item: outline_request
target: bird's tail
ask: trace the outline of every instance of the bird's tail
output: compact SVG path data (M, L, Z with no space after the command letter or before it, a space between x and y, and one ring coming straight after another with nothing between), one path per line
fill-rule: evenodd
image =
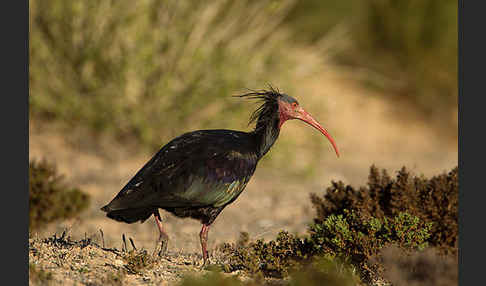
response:
M103 207L102 206L101 210L107 213L106 216L117 221L128 223L130 224L139 221L143 223L146 220L153 214L156 209L152 208L137 208L123 209L113 210L107 205Z

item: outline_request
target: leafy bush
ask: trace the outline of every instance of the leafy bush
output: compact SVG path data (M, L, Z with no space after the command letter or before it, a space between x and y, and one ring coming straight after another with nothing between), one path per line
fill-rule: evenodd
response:
M371 166L368 185L357 190L340 182L333 182L323 197L312 194L311 200L318 213L313 224L309 225L308 234L300 237L281 230L275 240L266 241L262 240L250 241L247 233L243 233L237 243L224 243L218 248L222 253L224 270L228 272L242 270L257 275L280 278L289 276L294 271L302 271L320 259L325 259L356 274L363 283L370 284L382 279L383 267L379 262L383 249L394 246L406 253L423 249L429 245L438 249L443 254L457 254L457 224L458 168L456 167L447 174L443 174L427 179L423 177L411 177L405 167L399 171L396 180L392 180L383 169L381 173L375 166Z
M379 253L380 250L387 245L392 243L404 249L422 249L427 245L426 240L429 236L429 232L432 223L422 223L418 217L412 216L407 213L400 213L391 219L386 217L382 219L374 218L365 219L359 214L353 211L349 211L345 210L343 215L330 214L322 224L315 224L310 227L311 238L318 249L323 249L319 252L327 253L331 252L352 263L357 264L364 262L369 258Z
M78 189L66 187L62 181L63 177L58 174L54 165L44 160L38 163L34 160L29 163L29 227L30 231L37 229L47 224L57 220L70 218L75 216L88 207L89 203L89 196Z
M168 140L189 128L221 128L220 122L224 120L227 126L233 120L241 121L242 110L240 105L231 95L246 88L257 88L277 79L284 82L288 75L290 57L279 48L286 44L286 31L277 29L293 1L228 1L224 0L202 1L163 1L159 0L139 1L102 1L76 2L57 0L41 1L30 1L30 69L30 110L33 116L64 123L67 127L86 126L92 130L112 134L120 138L129 138L155 149L160 148L160 142Z
M346 210L343 214L336 215L332 214L320 223L316 223L310 226L309 235L301 238L283 231L279 233L276 239L266 242L261 239L246 245L241 243L232 244L226 243L219 248L227 258L225 271L245 270L251 273L259 273L265 276L282 278L289 275L291 271L299 270L306 265L313 262L316 258L324 256L341 265L352 265L358 272L363 281L368 282L374 279L379 268L369 261L374 256L379 255L381 249L390 245L395 245L404 250L423 249L426 245L426 241L429 236L430 223L425 223L417 217L402 212L392 218L366 218L355 212Z
M225 271L244 270L255 274L260 273L265 276L281 278L287 276L292 269L300 266L303 261L309 258L313 251L312 245L307 240L299 238L282 230L275 240L267 242L261 239L254 242L250 242L246 244L238 243L235 244L225 243L218 248L222 252L226 259L224 262L226 268Z
M372 262L372 258L379 256L382 249L388 246L395 245L404 251L421 250L427 245L426 239L430 236L429 231L432 223L425 223L418 218L407 213L402 213L390 218L385 217L381 219L375 218L365 218L357 212L344 210L344 214L340 215L331 214L320 224L313 224L310 229L311 237L316 253L329 255L356 267L362 280L368 284L377 278L383 269L376 264Z
M380 173L374 165L370 169L370 174L368 178L368 186L356 189L349 185L345 186L343 182L332 182L332 186L328 188L323 198L311 193L311 200L317 211L317 216L314 221L319 224L326 220L330 215L343 215L347 209L368 217L382 218L395 216L402 212L406 212L428 223L432 223L430 231L430 236L426 241L432 246L437 247L441 253L457 253L458 225L458 167L453 168L448 174L442 174L429 179L422 177L412 177L404 166L393 181L384 169Z

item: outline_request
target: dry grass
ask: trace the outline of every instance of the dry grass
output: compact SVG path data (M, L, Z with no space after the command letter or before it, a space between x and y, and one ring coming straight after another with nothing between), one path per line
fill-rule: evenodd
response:
M174 284L182 278L185 273L189 271L194 273L203 272L198 265L199 259L194 255L174 253L169 253L164 257L154 257L145 250L136 250L124 251L114 248L103 248L101 244L101 237L74 240L66 236L51 236L45 239L37 238L29 239L30 285L137 285L150 283L154 284L167 283Z

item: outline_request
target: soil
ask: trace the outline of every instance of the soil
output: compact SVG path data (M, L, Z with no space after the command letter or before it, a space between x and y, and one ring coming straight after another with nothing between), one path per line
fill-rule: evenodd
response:
M29 239L30 285L117 285L170 285L175 284L186 275L199 275L209 272L200 264L200 257L195 254L172 252L168 252L161 256L156 255L143 249L134 249L129 246L125 249L107 248L88 238L77 241L74 241L69 237L55 235L44 239L34 238ZM134 259L137 255L144 258L144 261Z

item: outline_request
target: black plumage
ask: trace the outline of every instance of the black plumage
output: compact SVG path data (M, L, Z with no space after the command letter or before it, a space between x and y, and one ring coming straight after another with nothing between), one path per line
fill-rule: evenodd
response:
M188 133L176 138L163 147L127 184L112 201L103 210L108 211L108 217L121 221L129 223L146 220L156 208L162 208L180 217L193 217L206 224L211 224L222 208L236 198L244 188L254 172L259 158L252 150L252 144L248 133L225 130L201 130Z
M186 133L174 139L161 148L137 173L122 189L110 203L102 208L109 218L128 223L143 222L153 214L159 227L161 240L168 238L163 230L158 209L163 209L179 217L190 217L201 221L203 225L200 235L204 261L206 264L207 258L206 246L208 226L212 224L224 207L236 200L246 186L253 174L260 159L267 153L278 137L280 128L284 121L295 118L305 120L297 117L298 103L294 98L271 89L267 91L255 91L239 96L260 100L263 104L250 116L250 123L256 121L255 129L250 132L227 130L200 130Z

